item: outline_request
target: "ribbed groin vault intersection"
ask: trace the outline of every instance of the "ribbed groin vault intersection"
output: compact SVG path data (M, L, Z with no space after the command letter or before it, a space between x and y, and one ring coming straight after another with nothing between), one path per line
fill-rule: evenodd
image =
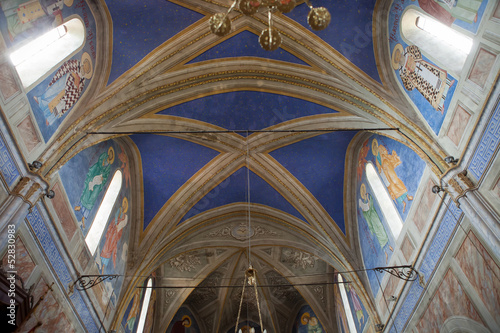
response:
M134 333L359 333L500 332L500 143L500 59L500 5L498 0L443 1L431 0L149 0L0 0L0 280L1 332Z

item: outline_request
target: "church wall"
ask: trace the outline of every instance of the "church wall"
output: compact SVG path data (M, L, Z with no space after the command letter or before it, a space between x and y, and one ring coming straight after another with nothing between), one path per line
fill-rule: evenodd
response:
M45 2L21 0L8 2L14 9L7 8L7 1L0 1L3 5L0 14L0 103L7 118L11 129L26 160L35 160L40 154L54 135L63 121L87 90L92 80L92 76L96 61L96 25L94 17L86 1L82 0L58 0L53 2ZM79 19L83 23L85 34L84 43L63 60L47 72L37 81L28 87L23 87L9 56L11 52L30 41L35 39L60 24L64 23L73 18ZM70 76L57 76L61 78L51 82L56 77L57 73L74 73L75 68L67 65L66 61L71 61L79 66L88 60L90 68L85 75L74 82L61 85L59 92L63 89L67 92L74 88L74 91L65 93L62 100L67 102L58 103L59 115L54 117L54 113L42 101L46 96L47 102L56 100L49 97L56 93L58 84ZM12 14L16 8L23 8L28 4L36 8L31 13L26 13L29 22L20 21L21 16Z
M499 267L500 259L498 229L498 208L493 194L498 174L500 139L499 123L500 115L500 106L497 87L488 102L482 117L462 160L437 184L447 191L432 195L437 196L442 203L437 213L431 220L431 227L414 265L424 280L407 283L399 294L398 301L391 315L395 319L390 321L386 331L447 332L457 327L473 332L500 331L499 312L500 278Z
M64 186L63 173L56 175L49 185L34 173L30 173L24 163L26 156L20 156L23 152L22 143L14 141L8 128L2 117L0 137L1 160L0 165L0 191L1 237L0 258L5 262L5 255L8 250L7 246L9 225L15 231L16 265L20 277L23 281L25 291L31 290L34 300L33 305L38 304L31 316L20 328L20 332L28 332L41 322L36 331L45 332L63 331L74 332L97 332L102 325L109 325L120 290L122 280L115 280L111 287L101 284L86 292L77 290L74 284L79 274L124 274L127 255L126 241L130 232L129 228L125 228L117 253L116 268L111 258L111 268L98 268L85 246L82 232L77 223L70 196ZM130 195L128 173L128 160L120 144L112 143L117 152L115 168L122 170L124 183L119 204L113 209L110 220L117 217L123 198ZM53 201L42 195L52 189L56 196ZM98 256L106 244L106 231L98 250ZM86 173L71 175L78 182ZM110 296L109 289L113 289L111 307L107 302ZM6 105L2 104L2 112Z
M436 209L436 197L427 195L435 181L431 176L429 170L417 154L407 147L389 138L376 135L368 138L363 145L358 158L358 178L357 188L359 241L365 267L370 268L401 265L408 265L413 262L429 228L428 220ZM378 175L385 184L385 189L389 194L388 185L393 191L396 186L406 189L395 196L391 203L396 209L403 223L401 231L397 239L389 224L388 220L380 208L380 200L367 181L366 170L366 163L372 163ZM390 300L392 296L397 296L403 285L400 280L393 277L389 274L368 270L367 274L375 304L382 319L386 319L395 302ZM381 225L376 222L377 218L372 216L361 205L368 202L361 194L361 185L365 183L366 191L373 199L373 206ZM387 154L400 161L391 165L388 159L373 154L372 143L378 141L378 145L386 148ZM397 186L394 182L396 178L386 173L392 169L400 181ZM396 200L400 195L403 200ZM381 167L377 168L377 160Z
M444 148L454 156L459 156L468 143L471 134L484 106L484 102L489 95L496 79L496 74L500 68L500 62L497 57L500 52L500 40L496 32L500 29L498 0L478 1L477 17L472 22L459 15L454 17L450 15L451 10L445 9L435 1L423 0L418 1L404 0L396 0L392 3L388 21L388 31L391 57L396 49L410 51L409 46L417 46L422 54L422 61L416 62L422 64L426 63L431 67L436 66L437 71L446 71L446 77L453 83L450 87L443 104L443 109L438 109L426 99L417 85L408 83L412 80L408 75L402 75L400 70L395 69L394 74L400 85L401 90L420 113L427 125L427 129L435 134ZM429 37L422 40L411 37L418 34L418 27L410 28L409 25L414 25L414 18L406 20L405 15L408 11L434 18L462 34L473 39L473 47L462 65L455 69L453 60L455 54L450 51L450 47L442 47L443 43L439 42L429 48ZM419 42L426 43L425 47L419 47Z

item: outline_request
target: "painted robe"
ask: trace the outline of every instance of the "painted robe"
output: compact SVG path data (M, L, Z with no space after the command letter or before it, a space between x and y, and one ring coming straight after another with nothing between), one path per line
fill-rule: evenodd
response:
M475 22L477 13L482 3L482 0L448 0L444 1L428 0L419 0L419 5L423 10L437 19L444 24L451 26L455 19L458 19L468 23L472 23Z
M120 214L112 220L105 235L106 241L100 255L102 259L103 265L108 266L109 262L112 257L113 263L113 267L116 267L116 261L118 246L118 242L120 241L124 228L128 221L128 216L125 214Z
M99 157L98 161L90 168L88 172L85 180L84 187L80 200L83 207L89 211L92 209L98 196L105 186L107 182L110 172L110 166L108 163L108 152L103 152Z
M50 82L46 91L39 97L35 99L42 109L47 120L48 125L52 124L57 118L62 116L65 113L79 100L85 85L85 78L81 75L80 70L81 62L73 59L66 62L60 67Z
M367 194L369 198L368 202L365 203L362 199L359 199L359 206L362 210L363 215L368 225L370 232L376 236L381 248L382 248L387 244L388 240L388 236L378 214L374 206L374 202L373 197L369 194Z
M380 145L378 147L378 154L376 159L376 163L379 173L383 173L388 183L387 187L389 194L393 200L395 200L399 203L403 202L407 195L407 189L405 185L401 179L397 175L395 169L398 166L402 163L399 157L395 151L392 152L392 155L388 153L387 149L384 146Z
M452 83L447 78L447 72L436 66L422 59L421 52L416 45L411 45L406 48L404 53L405 59L405 64L398 70L404 86L409 92L416 88L432 106L436 111L444 112L444 102L448 91Z

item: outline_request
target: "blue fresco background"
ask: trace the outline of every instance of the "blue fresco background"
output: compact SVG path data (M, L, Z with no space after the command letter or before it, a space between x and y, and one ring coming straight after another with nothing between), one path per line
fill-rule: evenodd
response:
M294 324L292 329L292 333L307 333L308 331L308 325L303 325L301 322L301 318L304 313L308 312L310 316L310 318L314 317L318 318L319 327L321 328L322 332L326 332L323 328L319 319L312 309L309 305L306 305L301 307L296 317L295 318Z
M77 52L74 56L64 61L74 59L80 61L83 53L87 52L91 57L93 68L95 68L96 52L96 29L95 20L90 9L85 0L75 0L71 7L64 5L62 12L63 20L65 21L76 16L81 19L85 26L86 39L82 49ZM42 81L28 91L27 96L35 117L37 125L41 132L45 142L48 142L57 129L69 112L71 112L72 107L65 113L51 124L47 124L46 119L42 110L39 105L35 102L34 97L39 97L45 92L49 84L59 67L52 72L46 73ZM0 30L8 47L15 47L31 40L35 39L44 33L55 27L49 21L33 30L26 31L12 40L9 37L4 11L0 11ZM83 89L82 95L90 84L91 80L85 80L85 85Z
M97 249L94 255L94 261L100 262L99 257L105 245L107 231L110 224L117 217L124 198L127 198L129 205L126 214L128 217L128 221L122 232L121 236L117 244L116 266L114 266L112 258L107 266L102 267L102 264L96 265L100 274L114 274L123 275L125 271L128 252L128 241L130 233L132 203L130 192L130 183L127 183L126 174L128 171L121 160L119 154L128 158L125 154L121 146L112 140L110 140L88 148L78 154L64 165L59 172L60 178L69 200L77 221L81 221L82 215L81 211L74 210L74 207L80 205L80 198L82 193L86 175L90 167L95 164L102 153L108 151L109 147L113 147L115 154L115 158L113 162L110 166L110 173L105 186L98 196L91 211L85 221L85 227L79 222L80 229L85 237L89 231L101 202L117 169L122 172L122 186L107 222ZM120 276L119 278L111 281L107 281L103 284L113 291L111 298L111 302L115 305L119 296L124 278Z
M444 110L443 114L435 110L419 91L415 89L411 91L405 89L401 79L399 73L395 71L396 76L404 91L415 104L430 127L436 135L439 133L448 110L449 105L459 81L448 73L448 77L449 81L456 80L450 88L444 103ZM400 22L405 9L410 6L418 8L418 1L406 0L395 0L392 5L389 15L388 33L392 37L389 39L390 47L390 54L392 55L395 45L399 43L405 48L409 45L403 39L400 33ZM469 23L456 19L452 25L452 28L457 27L463 28L473 33L476 33L484 14L484 11L488 1L484 0L481 5L478 12L478 20L474 23ZM422 60L432 63L424 54ZM441 69L446 70L446 68Z
M365 268L369 269L377 267L386 266L390 260L396 248L396 242L385 217L381 210L376 197L367 180L365 169L365 162L360 159L359 164L363 171L361 179L358 178L356 202L361 198L360 189L362 182L366 185L367 193L370 193L374 199L374 205L388 236L388 244L382 249L375 235L370 232L366 221L359 206L357 210L359 238ZM371 146L373 139L377 140L379 145L385 146L391 155L394 150L400 158L402 163L395 168L397 175L404 183L408 191L408 195L414 197L420 183L426 164L414 151L402 144L386 137L378 135L373 135L363 143L364 148L368 145L369 149L366 159L366 163L372 163L377 171L375 157L372 152ZM375 298L379 290L379 286L376 273L381 282L383 275L370 270L367 272L372 292ZM404 224L412 205L414 201L408 201L405 211L403 213L403 205L393 202ZM394 250L389 250L390 245Z

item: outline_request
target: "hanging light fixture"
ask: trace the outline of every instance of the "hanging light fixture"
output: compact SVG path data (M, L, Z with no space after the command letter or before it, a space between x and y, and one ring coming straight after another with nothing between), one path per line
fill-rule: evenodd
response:
M228 14L238 5L239 10L246 15L250 16L258 12L263 12L267 10L268 14L268 28L261 32L259 42L262 48L268 51L273 51L279 48L281 44L281 35L277 29L273 27L272 14L277 12L284 13L290 13L295 7L298 0L234 0L227 13L217 13L212 16L209 21L210 28L213 33L219 36L225 36L231 32L231 21ZM308 23L313 30L322 30L328 27L331 20L331 16L328 10L324 7L319 7L315 8L311 5L309 0L304 0L310 9L307 19Z

